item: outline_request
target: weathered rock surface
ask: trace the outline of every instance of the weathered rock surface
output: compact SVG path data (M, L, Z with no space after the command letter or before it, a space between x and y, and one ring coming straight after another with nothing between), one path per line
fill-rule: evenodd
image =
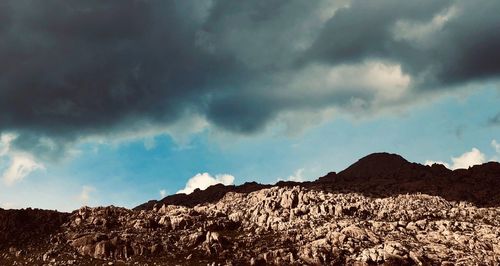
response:
M170 205L147 211L135 211L116 207L82 208L74 212L45 246L46 250L38 259L35 255L34 261L55 265L65 265L70 257L74 264L87 263L91 260L117 263L198 264L246 265L255 264L295 265L372 264L411 265L438 265L446 261L456 265L472 265L476 264L497 265L500 261L500 208L479 208L470 203L447 201L439 197L422 194L405 195L383 198L371 198L355 193L342 194L308 190L298 186L290 188L275 187L246 194L228 193L217 203L202 204L192 208ZM22 246L13 245L2 257L21 261L33 254Z
M220 199L191 206L183 206L157 203L149 209L133 210L111 206L94 208L84 207L69 214L38 210L0 211L0 265L363 265L500 265L500 206L483 206L475 201L452 200L439 196L420 193L394 193L371 196L364 193L323 189L318 184L326 183L324 179L301 186L289 183L244 193L225 191L223 195L217 194ZM351 176L368 174L358 169ZM401 172L407 173L408 168L402 164Z
M474 203L478 206L500 206L500 162L490 162L465 169L450 170L442 165L436 164L429 166L409 162L397 154L381 153L374 153L362 158L346 169L338 173L332 172L312 182L301 182L281 181L273 186L286 187L297 185L306 188L341 193L349 192L362 194L368 196L381 198L409 193L420 193L437 196L452 201L466 201ZM218 202L227 192L249 193L272 186L251 182L237 186L225 186L221 184L212 186L203 191L197 190L190 194L177 194L168 196L159 201L153 200L135 207L134 210L150 210L156 205L178 205L192 207L198 204Z

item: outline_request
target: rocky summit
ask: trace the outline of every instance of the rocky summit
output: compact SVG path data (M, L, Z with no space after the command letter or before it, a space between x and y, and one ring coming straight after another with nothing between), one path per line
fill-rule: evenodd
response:
M452 171L440 166L425 166L408 162L398 155L376 154L364 158L342 172L329 174L313 182L298 183L282 182L272 186L250 183L240 186L215 186L186 195L172 195L160 201L151 201L132 209L116 207L83 207L70 213L39 210L0 210L0 265L500 265L500 208L497 201L500 184L500 168L497 163L491 163L466 169Z

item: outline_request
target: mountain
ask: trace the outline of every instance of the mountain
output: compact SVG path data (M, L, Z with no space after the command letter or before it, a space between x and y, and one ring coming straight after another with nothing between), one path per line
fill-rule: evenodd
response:
M409 162L400 155L387 153L373 153L359 160L344 170L338 173L332 172L312 182L287 182L281 181L274 185L280 187L289 187L297 185L307 188L328 191L343 191L361 193L366 195L380 197L409 193L423 193L440 196L446 199L458 201L463 200L469 201L482 206L495 206L500 205L500 163L492 162L481 165L474 166L468 169L460 169L453 171L440 164L429 166ZM159 201L153 200L135 207L134 210L144 210L151 209L155 206L168 205L177 205L191 207L201 203L215 202L221 199L227 192L248 193L270 187L272 185L264 185L252 182L237 186L225 186L220 184L209 187L205 190L197 190L190 194L176 194L168 196Z
M387 153L373 153L361 159L346 169L339 173L339 177L343 178L347 180L352 179L361 179L364 181L375 179L377 180L381 179L404 180L416 180L442 177L446 177L450 175L452 171L443 166L436 165L435 167L426 166L416 163L411 163L399 155Z
M259 184L255 182L247 182L242 185L238 186L230 185L231 186L226 186L222 184L218 184L211 186L204 190L197 189L188 195L184 194L185 193L170 195L159 201L155 200L149 201L134 208L134 210L143 210L152 209L156 206L167 205L180 205L189 207L193 207L199 204L210 202L215 202L221 199L225 194L229 192L244 193L248 193L262 189L271 187L271 185L267 185Z
M494 162L474 166L467 169L458 169L453 171L439 164L428 166L409 162L399 155L386 153L374 153L361 159L343 171L337 174L331 173L319 179L323 182L329 184L330 189L362 193L373 196L382 196L410 193L422 193L439 196L449 200L472 202L480 206L500 206L500 163Z
M274 185L265 185L252 182L237 186L214 185L204 190L197 190L190 194L170 195L159 201L149 201L131 210L114 206L90 208L83 207L70 213L42 210L0 210L0 265L244 265L500 265L500 164L493 162L453 171L441 165L426 166L409 162L399 155L386 153L375 153L362 158L339 173L332 172L311 182L295 182L281 181Z
M23 243L40 244L36 242L44 238L48 235L57 232L62 224L67 221L70 215L69 213L62 213L55 211L33 209L15 210L2 210L0 207L0 250L3 250L19 242Z

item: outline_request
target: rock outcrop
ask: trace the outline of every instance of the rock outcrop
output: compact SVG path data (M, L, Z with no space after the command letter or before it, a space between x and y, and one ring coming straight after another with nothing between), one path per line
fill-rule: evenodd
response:
M380 153L374 153L362 158L346 169L338 173L332 172L312 182L299 182L281 181L274 185L280 187L291 187L297 185L305 188L340 193L360 193L372 197L384 197L410 193L421 193L438 196L451 201L465 201L472 202L479 206L500 206L500 163L492 162L474 166L467 169L458 169L453 171L439 164L428 166L409 162L398 154ZM237 186L225 186L221 184L209 187L205 190L197 190L190 194L177 194L168 196L159 201L153 200L135 207L134 210L150 210L156 205L176 205L192 207L198 204L219 201L227 192L248 193L273 186L251 182Z
M283 183L258 189L255 183L249 191L224 191L223 187L212 188L210 200L190 206L157 202L150 208L132 210L113 206L92 208L83 207L69 214L38 210L0 211L0 265L241 265L500 265L500 206L480 205L478 201L454 200L438 195L415 192L407 193L403 191L382 193L354 192L354 188L341 191L333 187L355 185L362 176L371 174L364 169L378 167L370 158L341 173L309 183ZM401 178L400 174L410 175L412 180L434 180L432 174L442 173L442 179L446 180L459 173L464 181L481 175L490 186L498 185L499 176L495 164L476 167L461 171L449 171L437 166L429 167L408 163L403 158L393 157L389 164L381 163L383 169L373 169L373 175L367 180L382 180L394 172L394 176L387 179L398 179L404 184L408 178ZM470 198L481 199L490 191ZM428 183L423 190L434 185ZM339 182L332 185L332 179Z
M500 208L479 208L468 202L451 202L440 197L421 194L405 195L383 198L372 198L354 193L341 194L310 190L297 186L290 188L275 187L246 194L229 192L217 203L200 204L192 208L182 206L166 205L150 211L136 211L115 207L82 208L73 212L57 233L53 234L43 253L33 257L23 246L16 247L4 254L4 258L22 260L26 258L54 265L64 265L70 260L75 263L106 262L131 264L135 263L186 264L256 265L260 264L281 265L319 265L348 264L367 265L380 264L403 265L437 265L447 262L453 264L472 265L476 264L497 265L500 260Z

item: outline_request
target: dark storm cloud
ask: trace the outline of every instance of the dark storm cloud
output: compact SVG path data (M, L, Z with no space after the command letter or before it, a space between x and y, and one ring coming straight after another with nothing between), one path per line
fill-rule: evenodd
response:
M184 109L201 107L197 104L203 95L223 84L222 79L230 80L239 76L240 66L229 58L209 56L195 46L196 32L202 22L194 10L189 7L188 3L168 1L128 1L126 5L121 1L11 1L2 3L1 21L6 21L0 29L0 130L18 130L22 134L15 142L22 148L34 147L38 135L57 139L59 145L83 135L100 133L121 128L137 120L148 120L159 123L168 123L175 120Z
M372 58L394 61L401 64L405 72L424 80L419 80L421 88L439 88L479 79L497 77L500 72L500 50L495 48L500 46L500 17L496 14L500 7L500 1L408 1L385 0L383 1L353 1L350 7L339 11L326 25L323 31L308 53L315 58L333 64L356 62ZM440 25L440 19L448 20Z
M15 144L18 148L53 157L64 151L70 143L82 137L123 131L136 123L155 125L169 125L187 113L200 115L219 128L240 133L251 133L259 131L283 111L347 106L355 96L368 106L375 100L375 93L362 87L339 84L326 95L312 90L298 81L303 76L313 80L315 76L309 76L308 67L317 64L336 66L375 60L401 65L403 72L412 78L412 91L451 86L480 79L497 77L500 70L500 19L496 13L500 8L498 1L340 1L190 1L119 0L105 1L54 1L11 0L0 2L0 132L14 131L20 135ZM457 9L444 24L433 30L431 23L435 17L452 9ZM304 93L294 97L297 87L303 88Z

